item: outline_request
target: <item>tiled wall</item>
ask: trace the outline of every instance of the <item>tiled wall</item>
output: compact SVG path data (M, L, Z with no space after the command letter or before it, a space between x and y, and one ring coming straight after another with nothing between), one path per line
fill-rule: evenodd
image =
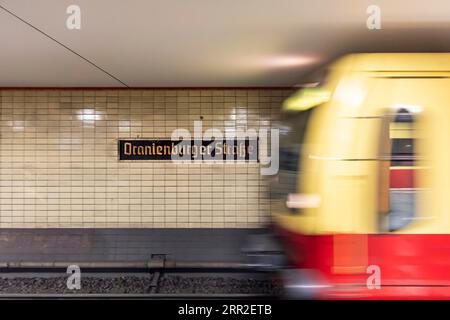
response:
M175 128L193 129L193 122L203 116L203 129L214 127L222 130L238 128L244 129L276 126L281 102L291 91L282 89L216 90L157 90L0 90L1 116L0 171L0 227L182 227L259 227L266 221L269 213L267 178L260 175L258 163L237 164L182 164L169 161L118 161L117 142L118 138L169 138Z

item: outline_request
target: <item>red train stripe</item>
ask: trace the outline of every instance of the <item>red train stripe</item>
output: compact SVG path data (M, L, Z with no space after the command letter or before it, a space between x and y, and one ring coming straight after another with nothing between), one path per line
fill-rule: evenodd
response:
M414 173L416 169L410 168L392 169L391 167L390 174L390 188L415 188L414 177Z

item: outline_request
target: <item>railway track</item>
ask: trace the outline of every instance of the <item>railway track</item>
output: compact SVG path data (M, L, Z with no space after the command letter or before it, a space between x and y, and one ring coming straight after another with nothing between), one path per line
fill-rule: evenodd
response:
M268 270L256 270L252 266L239 264L207 263L178 263L170 262L158 263L152 262L127 262L67 263L38 263L34 262L8 263L0 263L0 299L172 299L258 299L273 298L277 295L279 290L271 278ZM67 274L67 266L77 264L80 268L80 289L68 289L67 280L72 274Z
M0 294L0 300L18 299L25 300L53 299L76 300L82 299L105 300L149 300L147 299L178 300L182 299L187 300L205 299L212 300L250 300L273 299L278 296L265 294Z

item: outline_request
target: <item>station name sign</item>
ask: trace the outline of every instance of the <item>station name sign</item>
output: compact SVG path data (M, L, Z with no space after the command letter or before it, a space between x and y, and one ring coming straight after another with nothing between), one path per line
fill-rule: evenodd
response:
M225 160L244 161L258 161L258 138L245 138L247 139L213 140L197 140L193 139L187 140L172 140L168 139L148 140L139 139L129 140L119 140L118 144L119 152L119 160L212 160L221 161Z

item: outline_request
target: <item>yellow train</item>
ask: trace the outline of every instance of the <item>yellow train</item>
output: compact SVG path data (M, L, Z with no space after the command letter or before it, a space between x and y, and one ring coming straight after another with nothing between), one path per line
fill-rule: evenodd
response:
M347 55L330 66L326 80L318 87L301 89L284 103L285 120L282 126L280 146L280 173L272 189L272 208L274 228L280 236L288 254L290 267L283 275L287 290L293 295L324 298L388 298L450 298L450 53L374 53Z

